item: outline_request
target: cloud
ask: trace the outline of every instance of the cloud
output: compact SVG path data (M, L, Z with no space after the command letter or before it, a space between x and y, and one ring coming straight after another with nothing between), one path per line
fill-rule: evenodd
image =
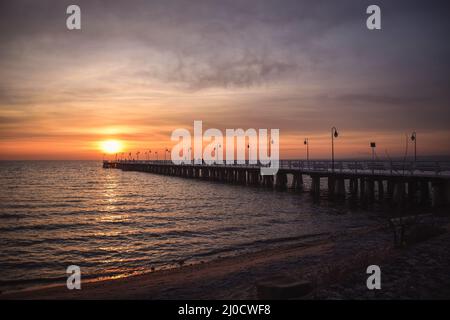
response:
M82 10L82 30L76 33L65 29L65 9L71 1L31 0L1 2L0 37L0 131L3 141L38 138L62 141L70 137L96 137L95 130L112 127L134 127L135 131L120 133L128 139L145 139L145 135L162 137L175 127L191 125L194 119L204 120L211 127L245 127L278 128L289 135L326 132L332 124L354 132L389 132L409 130L435 131L442 139L442 132L448 132L450 96L448 89L450 69L450 44L447 39L450 22L447 17L449 6L447 1L379 1L382 11L382 30L373 32L365 28L365 9L370 1L327 1L285 0L281 1L189 0L77 1Z

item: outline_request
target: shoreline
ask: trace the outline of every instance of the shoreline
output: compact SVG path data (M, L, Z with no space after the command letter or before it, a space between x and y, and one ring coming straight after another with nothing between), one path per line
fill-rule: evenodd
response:
M183 266L178 268L161 270L117 279L101 280L83 283L81 290L69 290L63 285L43 288L29 289L0 295L0 299L142 299L211 298L211 290L204 290L206 286L215 287L215 295L218 299L237 298L256 298L254 290L257 283L273 276L287 276L297 269L294 263L303 260L320 260L323 256L332 255L337 244L335 239L336 235L330 235L323 239L319 239L309 244L291 244L276 248L222 258L218 258L208 262ZM381 228L370 227L352 231L356 233L365 235L372 230ZM305 263L304 267L311 267L309 263ZM229 287L220 289L220 285Z
M307 244L291 244L276 248L216 259L208 262L190 265L121 278L95 281L82 283L82 290L69 290L63 286L24 290L0 295L0 299L154 299L158 300L187 299L258 299L258 285L269 283L293 283L306 280L313 288L312 292L304 296L292 298L313 299L358 299L368 293L360 288L365 287L366 267L371 264L381 265L383 269L395 260L397 265L401 265L402 259L411 259L406 255L411 251L418 250L425 245L427 254L433 255L433 251L442 251L443 247L450 247L450 227L446 227L445 233L403 249L395 248L392 239L392 231L384 225L374 227L363 227L350 232L342 231ZM398 292L394 298L402 298L402 293ZM381 291L381 296L368 296L368 298L383 298Z

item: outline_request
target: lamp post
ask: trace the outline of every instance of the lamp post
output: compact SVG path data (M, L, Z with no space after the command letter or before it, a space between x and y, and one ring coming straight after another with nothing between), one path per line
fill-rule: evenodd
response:
M416 162L417 158L417 144L416 131L414 131L411 136L411 141L415 142L414 143L414 162Z
M374 142L370 142L370 146L372 149L372 161L376 160L375 159L375 153L376 143Z
M272 155L272 150L274 146L273 147L274 143L274 141L271 137L270 151L271 157ZM272 163L272 160L271 161Z
M157 162L158 160L158 153L159 152L155 151L156 157Z
M305 147L306 145L306 149L307 161L309 167L309 139L307 138L305 138L304 143Z
M218 158L219 150L221 147L221 145L220 144L216 144L216 148L214 149L215 151L216 160L216 164L218 164Z
M169 153L170 152L169 149L166 148L165 150L164 157L165 162L166 160L166 153Z
M338 136L338 132L336 128L337 127L332 127L331 130L332 149L332 172L334 172L334 138L337 138Z
M372 149L372 174L374 174L375 170L375 164L374 166L375 157L375 153L376 143L374 142L370 142L370 146Z

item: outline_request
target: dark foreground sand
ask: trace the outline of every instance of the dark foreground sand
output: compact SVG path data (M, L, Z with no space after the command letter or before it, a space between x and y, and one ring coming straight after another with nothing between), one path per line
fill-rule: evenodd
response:
M64 286L40 289L0 295L1 299L254 299L258 298L257 285L265 282L278 283L308 281L313 289L307 296L293 298L319 299L366 298L374 299L407 298L450 298L450 231L446 226L445 233L414 245L400 249L394 247L392 232L385 224L379 226L345 230L339 233L322 235L306 244L293 244L260 252L216 260L211 262L195 265L188 265L177 269L157 271L148 274L118 279L84 283L81 290L69 290ZM374 292L366 289L366 267L372 264L380 265L382 272L382 290Z

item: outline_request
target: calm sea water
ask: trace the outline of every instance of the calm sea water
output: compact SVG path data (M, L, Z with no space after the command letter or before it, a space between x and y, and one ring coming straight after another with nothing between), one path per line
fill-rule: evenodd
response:
M312 204L309 194L269 191L261 188L247 187L110 169L103 169L99 161L1 161L0 166L0 290L5 290L60 283L65 283L67 266L74 264L81 267L83 278L119 277L150 271L153 266L157 269L175 267L181 259L187 263L205 261L221 256L232 255L287 243L291 241L306 241L316 234L346 230L371 223L375 219L365 212L348 212L346 209Z

